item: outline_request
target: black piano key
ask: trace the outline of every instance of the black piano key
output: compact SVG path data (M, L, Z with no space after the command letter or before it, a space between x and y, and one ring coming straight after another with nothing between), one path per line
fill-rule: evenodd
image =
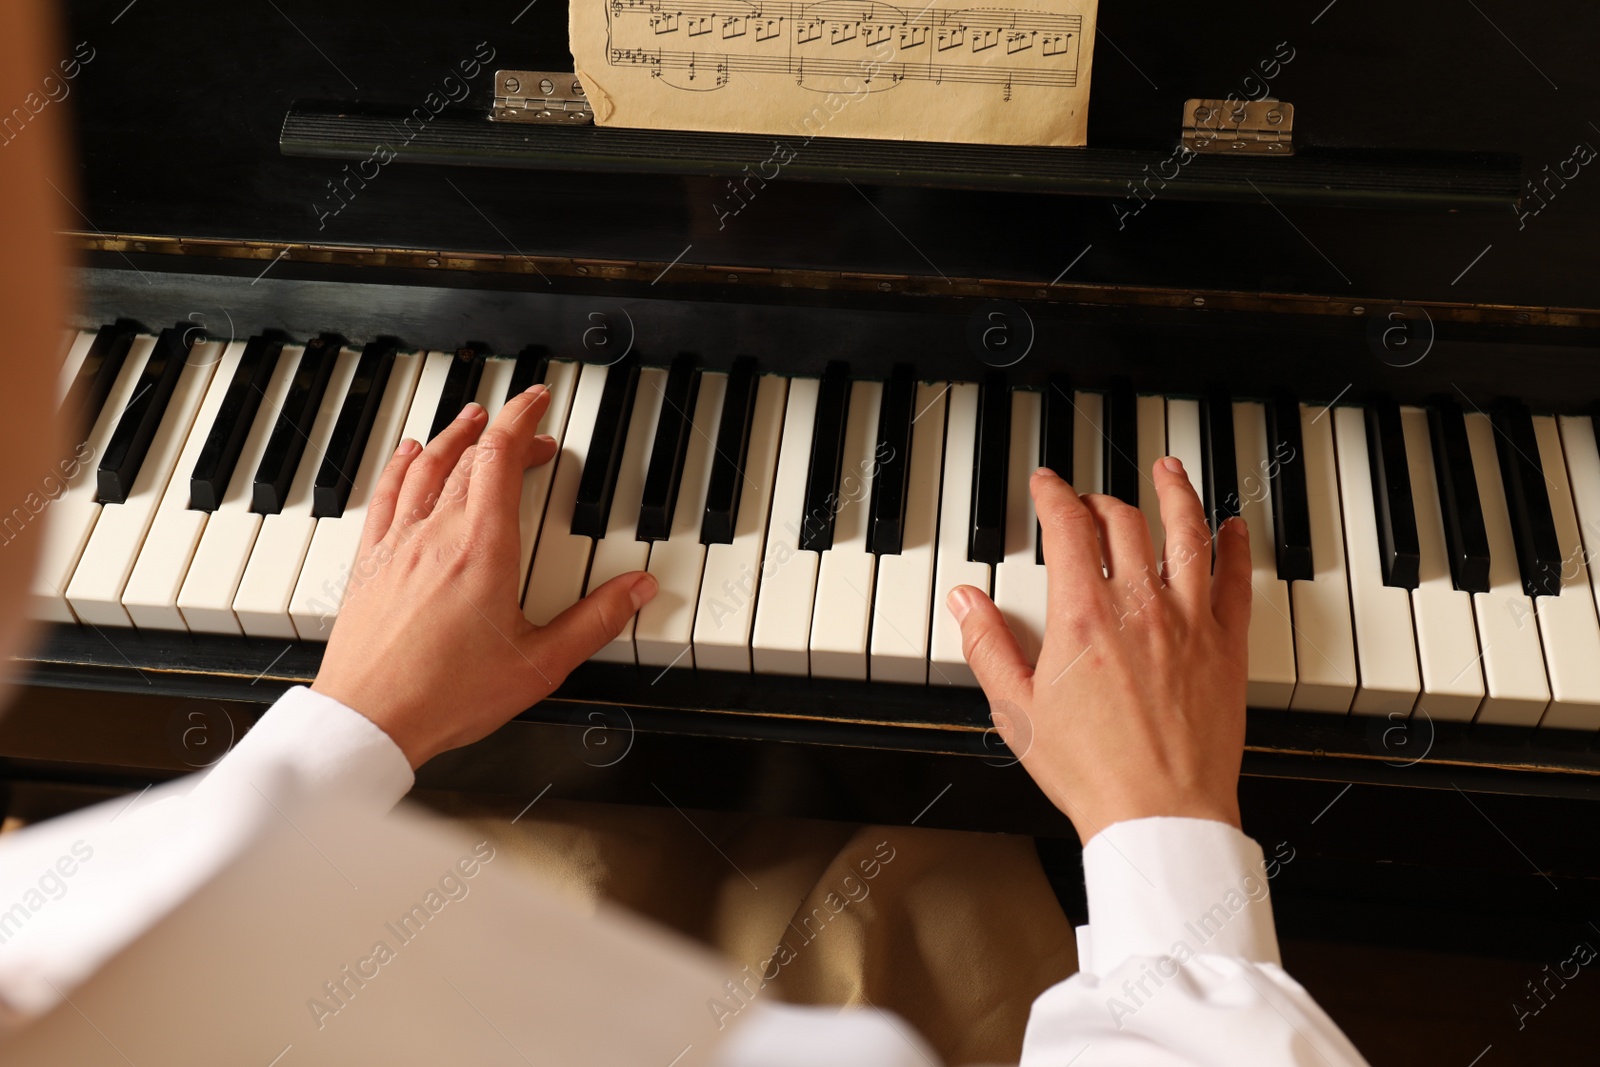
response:
M469 346L458 349L453 357L428 436L426 443L435 437L458 416L466 404L474 400L484 367L485 355L477 349Z
M575 502L571 533L599 539L605 535L624 446L624 441L634 402L639 376L636 359L630 356L611 366L608 370Z
M1562 558L1531 415L1526 406L1515 400L1507 399L1495 404L1491 416L1496 432L1496 445L1523 585L1528 596L1559 594L1561 585Z
M303 351L286 399L253 480L251 511L263 515L280 513L283 509L340 352L346 341L338 335L326 334L310 341Z
M381 338L368 343L364 348L349 389L346 394L327 449L317 473L313 488L313 516L317 518L334 518L343 514L387 384L399 345L393 338Z
M133 320L119 319L115 323L100 327L61 407L68 417L74 420L73 428L87 430L104 407L109 393L123 367L134 340L143 328Z
M1207 516L1213 535L1227 519L1241 514L1241 501L1239 496L1231 394L1225 387L1215 385L1201 402L1203 466L1203 481Z
M1490 592L1490 553L1474 465L1464 415L1459 405L1447 395L1432 399L1428 410L1432 451L1448 555L1454 588L1472 593Z
M258 412L263 395L275 371L284 343L282 338L257 335L249 340L200 453L190 478L190 508L208 512L216 510L220 505Z
M705 544L732 543L739 504L745 480L744 475L758 384L756 361L750 357L739 357L734 362L729 375L714 451L701 532L701 542Z
M1073 455L1075 403L1073 386L1067 375L1051 375L1048 380L1043 397L1041 437L1041 465L1070 483L1074 476Z
M831 360L826 366L820 384L805 497L800 548L811 551L823 551L832 548L835 518L839 503L838 496L851 385L846 363Z
M693 427L693 416L698 392L699 374L693 355L678 355L671 365L663 392L663 400L643 487L636 536L639 541L664 541L669 536L683 474L685 457Z
M1280 391L1266 407L1270 452L1267 475L1271 489L1277 570L1280 581L1314 580L1315 568L1311 541L1304 450L1299 402L1292 394Z
M1103 454L1103 483L1106 493L1130 505L1138 506L1141 476L1138 460L1137 397L1130 379L1120 376L1112 380L1110 392L1105 401L1102 431L1105 439Z
M973 478L972 506L970 520L969 559L996 565L1004 558L1005 526L1009 473L1009 449L1011 398L1006 377L1003 372L989 371L980 389Z
M191 324L184 323L165 330L159 335L130 400L118 422L97 469L98 500L102 503L121 503L126 501L149 450L191 349L201 333Z
M1073 457L1075 404L1073 387L1069 376L1058 374L1049 376L1043 396L1040 451L1041 465L1071 484L1074 477ZM1042 531L1036 539L1036 564L1044 564Z
M511 379L505 395L506 402L523 393L532 386L546 381L550 359L547 350L543 346L528 345L516 358Z
M1419 585L1420 551L1414 503L1399 405L1386 396L1371 400L1365 410L1367 444L1384 585L1414 590Z
M870 518L869 550L878 555L896 555L902 551L908 489L909 461L916 396L916 383L912 366L902 363L894 366L883 388L874 456L876 467L873 483Z

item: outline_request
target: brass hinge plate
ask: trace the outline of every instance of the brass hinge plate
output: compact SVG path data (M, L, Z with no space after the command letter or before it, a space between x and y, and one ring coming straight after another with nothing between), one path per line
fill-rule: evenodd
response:
M1292 138L1294 109L1292 104L1269 98L1258 101L1207 99L1188 99L1184 106L1182 144L1198 153L1215 156L1230 155L1265 155L1290 156L1295 153Z
M571 72L510 70L498 70L495 75L496 97L491 117L494 121L560 125L593 124L593 114L579 78Z

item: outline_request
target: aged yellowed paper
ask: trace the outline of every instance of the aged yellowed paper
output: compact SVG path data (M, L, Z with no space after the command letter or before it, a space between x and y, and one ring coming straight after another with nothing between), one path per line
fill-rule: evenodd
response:
M955 0L934 0L897 7L871 0L822 0L816 4L770 0L570 0L570 37L575 66L600 126L1030 145L1084 145L1097 0L999 0L980 6Z

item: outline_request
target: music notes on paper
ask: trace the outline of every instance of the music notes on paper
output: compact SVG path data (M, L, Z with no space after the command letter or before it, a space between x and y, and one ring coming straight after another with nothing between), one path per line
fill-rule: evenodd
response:
M949 0L895 6L870 0L822 0L816 3L734 0L571 0L570 20L575 69L583 81L598 124L655 128L986 143L1080 145L1084 143L1096 0L1005 0L981 6Z

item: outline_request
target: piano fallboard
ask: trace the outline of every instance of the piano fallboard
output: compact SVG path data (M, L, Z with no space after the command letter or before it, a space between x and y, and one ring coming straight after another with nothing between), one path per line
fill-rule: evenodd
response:
M520 715L517 721L608 733L619 747L635 734L734 739L948 757L1015 778L1016 761L989 724L987 703L980 691L952 686L924 686L589 663L578 668L554 695ZM1422 714L1412 719L1255 709L1249 711L1244 772L1247 776L1510 794L1600 800L1600 743L1588 732L1435 722ZM322 657L322 644L143 630L105 630L59 625L48 628L43 643L21 661L31 685L265 705L290 686L313 682ZM527 786L527 768L501 761L491 774L472 774L472 788L513 793ZM999 810L979 820L992 830L1020 829ZM463 784L448 774L430 778L437 787ZM462 755L441 759L465 766L472 758ZM601 736L589 738L598 753ZM494 747L493 737L475 747Z

